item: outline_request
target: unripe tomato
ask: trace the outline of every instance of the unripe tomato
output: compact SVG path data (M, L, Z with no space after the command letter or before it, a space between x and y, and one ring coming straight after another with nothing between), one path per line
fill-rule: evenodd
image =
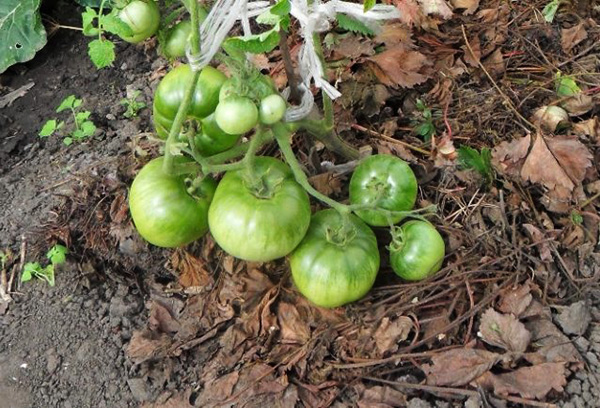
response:
M196 147L203 156L211 156L227 150L236 145L242 135L231 135L223 131L217 124L215 119L215 115L214 113L201 120L202 127L200 133L197 134L195 139Z
M186 85L190 77L193 73L189 65L182 64L165 75L158 86L155 92L153 106L153 119L157 133L163 140L167 137L180 105L184 97ZM219 102L218 95L222 85L227 78L224 74L214 68L208 66L203 68L198 79L190 108L188 112L188 117L199 120L204 118L213 113Z
M130 27L133 33L129 36L121 36L122 39L131 43L138 43L145 40L155 34L159 27L160 23L160 12L158 7L154 0L134 0L123 8L118 15L120 19Z
M184 20L173 26L169 31L165 42L163 45L163 51L165 56L172 59L185 56L186 48L191 29L191 22L188 20Z
M253 181L247 177L245 169L227 172L219 184L209 210L209 224L211 233L218 245L231 255L244 260L259 262L267 262L287 255L300 243L309 226L311 209L307 193L295 180L290 168L279 160L269 157L255 157L255 175L260 182L253 185Z
M412 209L416 200L418 187L416 177L408 164L399 158L389 155L378 154L366 158L357 166L350 180L349 191L350 203L357 205L371 205L377 202L377 207L390 211L408 211ZM400 215L394 215L389 218L384 214L375 209L356 211L357 215L371 226L386 226L397 223L404 217Z
M279 94L273 94L268 96L261 100L259 114L259 118L262 124L270 125L280 121L284 116L287 106L285 101Z
M336 210L328 209L316 213L312 218L308 232L300 244L289 257L293 281L303 295L316 305L329 308L340 306L360 299L370 290L375 281L379 269L380 259L376 238L372 230L358 217L350 214L345 225L342 217Z
M232 95L219 102L215 112L215 118L218 125L222 130L229 134L238 135L246 133L255 127L258 122L258 109L251 99L244 97Z
M144 166L133 181L129 194L129 205L133 221L137 230L144 239L154 245L162 247L175 247L187 244L199 238L207 232L208 228L207 217L208 209L216 188L216 182L210 177L204 179L197 190L190 196L185 181L185 176L176 176L163 173L163 157L151 161ZM185 162L184 158L176 157L174 162L179 163Z
M418 220L410 220L393 231L393 241L390 245L390 263L396 274L406 280L413 281L424 279L436 273L440 269L444 259L445 253L445 244L442 237L433 225L429 222Z

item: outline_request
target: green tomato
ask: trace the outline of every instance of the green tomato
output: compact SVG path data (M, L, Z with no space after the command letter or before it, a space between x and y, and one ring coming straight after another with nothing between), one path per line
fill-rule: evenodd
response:
M440 269L444 259L445 253L445 244L442 237L433 225L425 221L415 220L411 220L402 225L398 228L395 227L392 233L393 241L390 247L390 263L396 274L406 280L413 281L424 279L436 273Z
M227 133L237 135L246 133L255 127L258 122L258 109L251 99L244 97L232 95L219 102L216 108L215 113L216 122L221 129Z
M163 52L166 57L172 59L185 56L187 42L191 31L191 22L188 20L184 20L173 26L168 32L165 43L163 45Z
M227 79L222 86L220 90L219 97L219 101L223 101L224 100L230 96L236 96L238 91L235 82L235 78L231 78Z
M169 175L163 172L163 157L148 162L138 174L134 180L129 193L129 204L131 215L137 230L144 239L154 245L162 247L175 247L184 245L196 240L206 233L208 229L207 218L208 209L216 188L216 182L211 178L204 179L194 193L190 196L185 181L185 177ZM181 163L187 160L181 157L175 157L175 163Z
M189 65L183 64L170 71L161 81L155 92L153 106L153 120L157 133L162 139L166 139L179 107L183 100L186 86L193 73ZM199 76L188 113L188 118L200 120L212 114L219 103L218 97L221 87L228 77L213 67L208 66L203 68Z
M363 160L356 168L350 180L349 191L350 202L355 205L372 205L377 202L379 208L390 211L408 211L412 209L416 200L418 187L416 177L408 164L399 158L389 155L380 154L371 156ZM357 215L371 226L387 226L391 223L396 224L404 217L400 215L392 215L389 220L387 216L376 210L357 210Z
M215 114L213 113L201 121L202 127L201 132L196 135L195 140L196 147L203 156L211 156L225 151L236 145L242 135L231 135L223 131L217 124L215 118Z
M363 297L373 286L379 269L380 259L376 237L371 229L356 216L350 215L345 226L342 217L336 210L328 209L316 213L312 218L308 232L300 244L290 256L290 263L293 281L303 295L316 305L329 308L336 307L355 301Z
M256 157L254 169L258 182L252 182L248 177L245 169L227 172L219 184L209 210L208 220L211 233L220 247L233 256L249 261L266 262L288 255L300 242L305 234L310 222L310 205L307 193L295 180L290 168L282 162L270 157Z
M122 39L131 43L138 43L145 40L155 34L159 27L160 23L160 12L157 4L152 0L134 0L123 8L118 15L119 19L129 26L132 31L132 35L121 36Z
M283 117L286 111L287 107L286 102L280 95L276 94L272 94L261 100L259 113L259 117L262 124L270 125L280 121Z

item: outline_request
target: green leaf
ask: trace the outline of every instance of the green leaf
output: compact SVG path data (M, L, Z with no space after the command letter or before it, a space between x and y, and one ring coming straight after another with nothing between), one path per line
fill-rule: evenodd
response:
M103 39L96 39L88 44L88 54L96 67L96 68L101 69L111 65L115 58L115 50L114 52L115 45L111 41Z
M370 28L360 21L344 14L338 13L336 16L337 23L340 28L367 36L372 36L376 33Z
M76 114L75 117L77 123L80 124L87 120L91 114L91 112L89 111L81 111Z
M63 143L67 146L69 146L73 143L73 139L70 137L66 137L63 139Z
M580 225L584 222L583 217L579 211L573 210L570 215L571 222L575 225Z
M42 23L39 9L41 0L0 0L0 74L13 64L27 61L33 58L38 50L44 47L47 41L46 32Z
M64 246L59 244L56 244L48 251L46 255L52 264L56 265L64 263L66 259L66 254L68 253L68 249Z
M566 97L575 95L581 92L581 89L576 82L571 76L563 75L559 72L556 75L556 81L555 79L556 87L556 92L559 97Z
M542 11L542 14L546 22L551 23L552 23L560 5L560 0L551 0L544 8Z
M74 107L74 102L75 104L76 99L75 95L70 95L64 99L56 110L57 114L67 109L70 109Z
M481 176L489 185L493 180L493 174L491 160L491 150L487 148L483 148L480 152L468 146L461 146L458 150L458 160L461 167L465 169L470 169L474 170L481 175Z
M79 138L83 138L88 137L93 135L96 129L96 127L94 123L90 121L86 121L81 124L81 126L82 136Z
M24 265L23 270L21 276L21 282L25 282L30 280L35 276L36 276L40 273L42 269L41 265L37 262L29 262Z
M74 108L78 108L82 103L82 99L80 99L76 98L73 102L73 103L72 107Z
M0 251L0 270L4 269L9 258L9 255L2 251Z
M55 271L54 264L49 264L38 273L37 276L39 278L47 281L50 286L55 286Z
M54 132L57 128L57 122L55 119L51 119L46 122L39 133L40 138L41 137L47 137L53 134Z
M94 36L98 35L100 30L94 26L94 20L98 17L98 13L93 9L89 7L86 7L86 11L82 13L82 22L83 34L86 36Z
M127 37L133 35L133 30L124 22L118 17L118 12L115 8L110 14L105 15L101 17L101 25L104 30L119 36L123 37Z
M284 16L289 15L289 14L291 10L291 5L289 1L290 0L279 0L270 10L271 13L280 16Z
M376 0L364 0L364 5L363 10L365 13L374 7L376 3Z
M256 54L267 53L273 50L279 43L280 36L278 32L279 28L275 26L275 28L264 33L254 35L247 37L231 37L226 40L227 45L244 52L248 52Z

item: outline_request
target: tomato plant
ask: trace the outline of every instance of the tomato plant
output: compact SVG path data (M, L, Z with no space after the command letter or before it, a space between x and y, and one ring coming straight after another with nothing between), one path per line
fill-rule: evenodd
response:
M153 118L156 130L159 136L163 139L167 137L178 110L183 100L187 83L193 72L189 65L182 64L169 72L160 82L155 92L153 106ZM187 114L189 117L199 120L208 116L213 112L219 103L218 98L219 92L222 85L227 79L223 73L209 66L202 69L193 94L191 105Z
M363 160L356 168L351 178L349 189L350 200L352 204L374 206L389 211L408 211L412 209L415 203L417 195L417 181L413 172L407 163L397 157L379 154L371 156ZM386 226L397 223L403 218L403 214L386 214L376 209L357 211L357 215L372 226Z
M273 124L280 121L283 117L285 113L286 109L286 102L279 94L273 94L268 96L261 100L259 112L259 116L261 123L269 125Z
M215 116L216 121L220 128L227 133L232 134L242 134L246 133L255 127L258 122L258 109L252 100L246 97L232 95L220 101L216 107Z
M211 233L220 247L235 257L250 261L265 262L285 256L299 244L305 234L310 222L310 206L307 193L295 180L288 166L279 160L268 157L257 157L253 166L254 176L249 176L246 169L227 172L219 184L209 210L208 219Z
M160 23L160 12L158 6L154 0L134 0L123 8L119 13L118 17L132 29L132 35L120 35L123 40L132 43L138 43L145 40L155 34L159 27Z
M198 151L205 156L210 156L227 150L234 146L240 139L241 135L232 135L225 132L220 128L216 122L214 113L201 120L201 132L196 135L195 141Z
M163 157L152 160L146 164L138 174L134 180L129 193L129 203L131 215L137 230L143 238L154 245L162 247L175 247L187 244L199 238L208 231L207 217L208 209L216 188L216 182L210 177L205 178L194 191L190 194L186 185L185 177L166 174L163 170ZM181 163L187 160L179 157L176 162Z
M370 228L356 216L349 215L345 224L343 216L332 209L317 212L312 218L308 232L300 244L289 257L293 280L301 293L316 305L329 308L343 305L362 298L370 289L375 281L379 267L380 260L376 237Z
M419 220L412 220L407 222L399 227L395 227L392 233L393 241L390 245L390 263L396 274L404 279L412 281L424 279L436 273L441 267L445 254L445 245L442 237L433 225L428 222Z

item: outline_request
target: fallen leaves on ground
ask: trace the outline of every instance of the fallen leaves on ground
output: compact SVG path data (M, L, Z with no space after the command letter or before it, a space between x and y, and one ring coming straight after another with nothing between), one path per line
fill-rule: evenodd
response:
M562 333L550 319L541 318L524 323L531 334L531 342L534 352L526 354L525 358L533 364L539 364L547 362L561 362L570 363L572 368L578 368L582 366L581 361L581 356L567 336Z
M561 32L561 45L564 52L569 53L573 50L572 49L583 41L588 38L587 30L585 28L585 24L582 22L572 27L567 29L563 29Z
M456 387L465 385L477 378L487 371L501 359L501 355L481 349L465 348L458 348L435 354L431 359L432 365L425 364L421 367L427 377L427 383L431 385Z
M178 280L182 287L187 288L193 288L198 291L209 289L214 282L212 276L206 268L206 262L199 258L192 255L188 252L181 249L177 249L172 253L171 260L172 267L178 274Z
M414 322L408 316L401 316L397 319L393 320L387 317L384 317L379 325L373 335L378 350L382 355L387 352L395 352L398 348L398 343L406 340L414 327Z
M463 14L468 15L472 14L477 10L479 6L480 0L450 0L452 5L455 9L464 9L464 10Z
M407 403L406 395L388 386L375 386L367 388L361 383L354 387L355 390L359 396L357 403L358 408L382 408L405 407Z
M531 293L531 288L529 284L525 284L507 289L502 292L497 306L500 311L504 313L511 314L518 317L527 309L533 300L533 296Z
M560 392L567 383L566 378L568 372L563 363L544 363L528 367L523 367L507 373L495 374L488 372L476 379L475 383L487 389L492 390L498 395L519 395L524 398L529 398L543 399L550 391L555 390Z
M569 204L573 197L573 192L576 186L581 184L588 168L592 165L592 155L586 147L574 137L564 136L545 137L539 133L535 138L530 150L530 135L510 142L503 142L492 151L493 164L499 172L514 176L518 175L524 180L544 186L550 199Z
M372 57L368 58L376 76L382 83L391 87L402 87L411 88L426 81L430 76L428 68L431 64L428 58L423 54L418 51L408 49L403 46L396 46L398 47L388 49Z
M574 303L567 307L559 309L559 313L556 320L566 334L583 335L591 322L592 318L590 308L587 302L582 300Z
M480 337L488 344L513 352L521 353L525 352L529 344L532 335L527 330L523 324L512 315L507 315L501 314L490 308L483 313L480 325Z

